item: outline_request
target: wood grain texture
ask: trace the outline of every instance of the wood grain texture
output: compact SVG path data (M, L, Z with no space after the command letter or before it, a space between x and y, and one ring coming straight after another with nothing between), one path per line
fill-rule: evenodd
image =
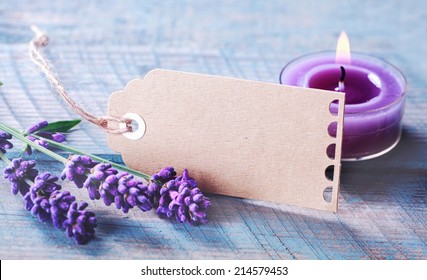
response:
M95 114L104 115L109 93L122 89L129 80L143 76L149 71L157 67L276 83L282 66L299 55L326 49L333 49L338 35L343 28L348 32L353 49L379 56L398 66L407 77L408 82L404 130L401 141L395 149L383 157L365 162L343 164L338 214L328 213L260 201L213 195L209 224L197 228L159 219L153 214L134 211L125 216L112 207L106 208L99 202L91 202L90 207L95 210L99 218L97 238L86 246L77 246L50 225L39 223L24 210L21 199L11 196L7 182L0 180L0 258L5 259L223 259L427 259L427 152L426 79L427 65L426 20L427 2L414 0L405 1L391 0L361 4L357 1L181 1L70 1L66 2L38 0L32 1L0 2L0 80L5 84L0 89L0 120L10 125L22 128L39 119L55 120L76 117L50 91L49 87L27 57L27 44L32 35L28 25L35 23L48 32L52 41L47 55L56 66L65 86L77 100ZM69 143L85 150L110 156L113 152L107 148L105 135L87 123L69 136ZM40 169L59 173L62 166L38 155ZM87 193L65 184L78 198L87 200ZM273 175L280 176L280 170L274 170Z

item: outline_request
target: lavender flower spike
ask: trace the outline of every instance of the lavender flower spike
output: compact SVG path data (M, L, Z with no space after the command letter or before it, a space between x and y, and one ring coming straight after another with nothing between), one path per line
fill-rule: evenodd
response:
M27 181L28 180L34 181L35 178L38 174L38 170L35 170L36 162L32 160L28 161L24 161L24 160L20 158L12 159L12 164L4 169L4 178L9 180L11 183L11 191L15 196L19 191L23 196L29 192L30 186Z
M172 203L172 199L170 195L170 193L176 189L174 180L171 180L162 187L159 191L159 197L156 212L161 218L170 218L174 216L176 214L171 210L175 210L169 208L169 204Z
M52 221L55 227L59 229L61 229L66 228L64 224L67 219L67 214L71 204L75 201L75 197L70 194L70 192L66 191L62 192L58 191L54 191L50 196L49 199L50 206L50 210L52 217Z
M53 192L61 189L61 186L57 184L58 178L47 172L45 172L35 178L34 183L30 190L24 197L25 205L27 210L31 211L32 214L38 217L40 222L46 222L51 221L51 213L49 201L49 197Z
M47 121L42 121L32 125L25 131L27 135L30 134L37 135L44 138L60 143L60 142L64 142L66 139L64 134L58 132L54 133L53 133L49 131L43 131L42 129L49 125ZM46 141L42 139L38 139L30 135L27 138L36 144L41 146L45 148L49 148L49 144ZM32 150L30 146L28 144L25 149L25 153L28 155L32 155Z
M9 141L12 137L13 136L8 133L3 131L0 131L0 152L4 154L6 153L6 149L9 149L13 148L13 144Z
M78 244L85 244L93 238L95 233L95 229L97 226L97 221L94 213L90 211L85 210L88 204L84 202L80 204L76 202L72 202L70 206L67 214L67 218L63 224L65 228L67 236L76 240Z
M39 136L47 139L52 140L59 143L63 142L66 140L65 135L59 132L54 133L46 131L39 131L35 133L35 134Z
M117 191L119 191L115 197L115 203L118 209L122 208L123 212L127 213L130 208L137 207L144 212L152 209L152 204L149 197L148 187L143 184L140 180L135 178L131 175L125 174L123 176L119 176Z
M166 167L159 171L159 172L152 175L152 178L148 185L148 190L150 195L150 199L153 206L156 207L158 206L160 198L160 188L166 183L171 180L175 179L176 173L173 167Z
M79 204L75 201L75 197L71 195L68 191L60 192L61 186L57 184L58 178L46 172L36 177L35 182L28 193L24 197L26 208L34 215L38 217L40 222L52 222L56 228L66 231L68 237L72 238L79 244L85 244L94 237L95 231L97 224L96 218L94 213L84 209L89 205L84 202Z
M112 168L111 164L105 163L99 163L91 170L91 174L88 176L83 184L84 187L88 189L89 197L93 200L101 198L100 187L102 183L108 176L117 174L118 172L116 169ZM112 204L113 198L115 194L110 197L109 198L108 194L102 193L102 197L104 198L104 203L108 206Z
M75 155L71 156L66 164L64 169L61 174L60 178L63 180L66 178L70 181L74 182L78 188L82 188L84 183L87 178L87 175L94 166L98 164L98 162L93 161L90 157L86 156Z
M42 129L48 125L48 123L45 119L44 121L39 122L32 125L26 129L26 133L28 134L32 134L40 130L41 129Z
M65 141L66 139L64 134L57 132L53 134L52 135L52 140L56 142L61 143Z
M91 188L93 188L100 192L98 196L95 192L96 199L102 198L105 205L109 206L115 202L117 209L122 209L123 213L128 213L129 209L136 207L143 211L147 211L152 209L152 204L150 200L150 193L147 186L145 186L141 180L125 172L121 172L119 173L108 164L103 163L95 166L93 173L88 178L85 183L88 188L90 197L92 194L93 196ZM96 169L103 172L96 171Z
M156 213L161 217L169 217L167 218L175 217L178 222L187 222L193 225L201 223L206 223L208 222L206 213L211 204L209 199L205 197L197 186L197 182L189 176L188 170L184 170L183 174L175 179L168 182L160 189L160 195L159 204Z
M177 174L173 167L168 167L161 169L159 172L152 175L152 180L154 180L158 181L162 183L165 183L173 179L175 179L176 174Z
M204 224L208 222L207 217L206 210L211 206L210 200L201 193L200 189L196 188L190 190L186 185L182 184L177 192L170 193L173 200L171 204L169 204L169 209L176 213L176 219L181 222L188 222L194 225L200 223Z

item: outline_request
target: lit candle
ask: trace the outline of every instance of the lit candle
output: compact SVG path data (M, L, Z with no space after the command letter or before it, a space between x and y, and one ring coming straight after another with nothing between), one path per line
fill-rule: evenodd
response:
M342 154L342 160L360 160L373 158L384 154L392 149L399 142L401 134L401 122L404 110L404 95L406 84L405 78L399 70L385 61L368 55L357 53L350 54L350 46L346 34L342 33L338 41L336 52L321 52L304 56L296 59L284 67L280 75L280 83L290 85L345 92L346 98L343 133ZM333 136L336 132L336 126L329 126L328 133ZM330 107L331 113L336 113L338 105L333 102ZM334 157L334 150L328 150L327 153L330 157Z

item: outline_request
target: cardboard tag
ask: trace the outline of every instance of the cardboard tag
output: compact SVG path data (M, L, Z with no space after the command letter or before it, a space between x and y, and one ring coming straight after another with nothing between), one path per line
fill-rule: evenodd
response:
M127 135L108 135L108 145L121 154L125 163L130 167L151 174L166 166L174 166L179 172L188 167L191 176L198 180L201 190L205 192L283 203L324 210L336 211L338 199L344 102L344 93L286 86L277 84L157 69L147 74L145 78L130 81L124 90L113 93L109 101L109 115L134 119L140 124L138 130ZM338 99L338 115L333 115L329 110L330 103ZM335 145L335 159L328 158L326 150L330 144ZM337 123L336 137L329 136L328 127L333 122ZM328 167L335 169L332 181L326 177L325 171ZM330 202L324 199L324 189L329 190Z

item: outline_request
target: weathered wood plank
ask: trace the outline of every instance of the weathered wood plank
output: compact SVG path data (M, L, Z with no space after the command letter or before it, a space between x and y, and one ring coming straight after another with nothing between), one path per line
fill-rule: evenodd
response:
M427 6L425 1L407 1L389 0L361 5L358 1L215 1L187 1L181 4L153 1L84 2L79 1L57 2L40 0L28 2L20 1L11 5L6 1L0 2L0 79L5 84L0 90L0 120L12 126L24 127L39 119L58 120L76 116L50 92L49 87L27 57L27 42L32 35L28 26L35 23L49 32L52 39L48 54L74 98L95 114L104 115L109 94L123 87L129 79L140 76L157 67L265 81L276 82L282 65L301 54L334 47L336 35L344 28L349 34L353 49L378 55L397 65L408 78L407 103L402 140L395 150L380 158L360 163L344 164L338 214L334 214L263 202L213 195L209 225L194 227L158 219L155 214L135 211L125 215L111 207L107 208L99 202L91 202L90 207L96 211L99 218L97 238L86 246L77 246L50 225L39 223L24 210L20 198L12 196L5 180L0 180L0 258L5 259L168 259L427 259L427 141L426 90L427 54L425 13ZM68 137L72 145L91 152L111 155L112 151L107 148L104 134L86 123ZM38 155L39 168L59 173L62 166ZM88 200L86 192L65 184L80 199Z

